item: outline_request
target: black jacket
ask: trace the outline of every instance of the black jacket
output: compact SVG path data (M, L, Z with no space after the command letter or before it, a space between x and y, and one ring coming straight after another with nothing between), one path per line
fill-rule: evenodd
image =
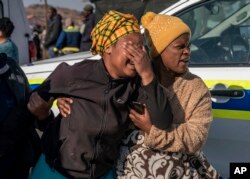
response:
M57 97L58 94L72 97L74 102L71 107L71 113L69 117L65 118L58 117L45 132L43 140L44 152L48 163L62 173L77 178L97 178L103 175L106 171L112 167L117 157L119 149L119 145L122 137L127 129L130 122L128 118L128 105L132 100L136 100L146 104L149 108L152 118L160 121L152 121L156 125L164 128L168 126L171 121L171 113L169 108L165 90L154 79L148 86L140 87L140 80L138 76L134 78L112 80L106 72L102 60L97 61L93 60L86 60L69 67L66 63L59 65L56 69L44 83L38 91L41 95L48 93ZM165 117L169 115L169 120Z
M46 33L44 45L44 46L47 50L48 48L56 45L56 43L61 31L62 31L62 21L61 23L62 17L58 14L53 17L53 18L49 20L48 25L48 29Z
M31 90L30 90L27 78L22 70L16 63L14 60L0 55L0 60L6 60L9 70L1 75L1 80L5 80L7 87L11 92L14 97L16 104L5 119L0 120L0 178L27 178L29 172L29 168L35 164L41 152L41 142L38 134L35 129L39 126L34 116L30 114L26 107L26 103L29 96ZM45 127L48 120L41 122L41 126Z
M95 14L93 13L91 14L90 14L86 21L85 26L81 39L80 50L83 51L90 51L90 50L92 43L91 37L91 33L96 23L95 18Z

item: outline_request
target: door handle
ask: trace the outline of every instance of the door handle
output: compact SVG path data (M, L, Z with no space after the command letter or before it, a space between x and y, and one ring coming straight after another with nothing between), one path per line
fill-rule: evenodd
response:
M228 90L210 90L211 95L214 96L230 97L235 98L240 98L244 96L244 91L240 90L230 90L226 89Z

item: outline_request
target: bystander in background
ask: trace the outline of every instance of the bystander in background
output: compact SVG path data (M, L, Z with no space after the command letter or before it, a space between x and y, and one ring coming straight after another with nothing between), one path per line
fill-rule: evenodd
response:
M6 17L4 17L0 19L0 53L4 53L9 57L16 61L17 65L19 62L18 53L18 49L16 45L14 43L10 38L13 31L15 27L14 26L14 25L10 19Z
M84 30L82 35L81 42L80 50L83 51L89 51L91 47L92 43L91 36L91 32L95 25L96 24L95 19L94 8L91 4L87 4L84 8L83 10L83 14L85 15L86 20Z
M71 18L67 18L65 21L65 27L63 31L61 32L56 44L55 48L53 49L55 54L56 55L54 56L62 54L61 55L73 53L81 51L80 50L80 45L81 35L79 27L75 26L74 22Z
M53 49L55 46L58 38L62 29L62 21L61 23L62 18L61 15L58 14L56 9L54 7L50 6L48 10L49 21L48 22L48 27L45 38L44 45L45 50L49 51L48 52L48 57L50 58L54 57L54 54ZM46 59L46 56L45 57Z
M86 18L86 13L84 11L81 13L82 23L80 27L80 33L83 34L86 24L87 16Z
M42 33L42 29L43 30L41 25L37 24L33 26L32 29L32 39L35 45L36 49L36 60L41 60L42 58L42 54L41 43L40 34Z

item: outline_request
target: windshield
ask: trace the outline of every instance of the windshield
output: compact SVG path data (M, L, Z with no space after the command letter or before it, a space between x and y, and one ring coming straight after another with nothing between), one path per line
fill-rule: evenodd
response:
M191 11L190 9L186 12L180 15L180 18L190 26L192 33L192 38L193 40L207 33L226 21L234 14L241 9L246 6L249 2L249 0L239 0L235 1L227 0L222 0L220 1L210 1L213 3L208 3L199 7L195 8L194 7Z
M148 11L152 11L156 13L158 13L164 10L168 7L179 1L180 0L136 0L138 1L132 0L92 0L91 2L95 3L96 9L96 17L98 21L104 14L106 12L109 10L114 10L125 13L131 13L135 15L137 19L141 19L141 17L144 13Z
M191 64L236 64L240 65L249 63L250 51L250 32L249 34L250 26L250 0L219 0L215 1L208 1L207 3L203 3L188 9L182 12L178 15L182 20L188 24L192 32L191 47L192 52L191 57Z
M0 3L0 18L2 18L4 13L3 10L3 4L1 0Z

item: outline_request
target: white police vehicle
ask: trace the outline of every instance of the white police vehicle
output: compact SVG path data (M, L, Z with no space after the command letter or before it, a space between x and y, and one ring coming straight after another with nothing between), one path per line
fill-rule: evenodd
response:
M208 159L224 178L228 178L229 174L229 166L230 162L250 162L250 80L250 0L181 0L177 1L165 0L153 1L151 6L146 10L154 10L149 8L156 7L160 13L165 14L176 15L185 21L190 27L192 31L192 43L191 48L192 52L190 64L190 71L200 76L205 82L211 91L212 95L214 120L212 124L207 142L204 149ZM53 70L60 62L65 61L71 64L90 57L95 58L88 52L64 56L35 63L29 66L22 67L29 79L29 81L33 87L40 84Z

